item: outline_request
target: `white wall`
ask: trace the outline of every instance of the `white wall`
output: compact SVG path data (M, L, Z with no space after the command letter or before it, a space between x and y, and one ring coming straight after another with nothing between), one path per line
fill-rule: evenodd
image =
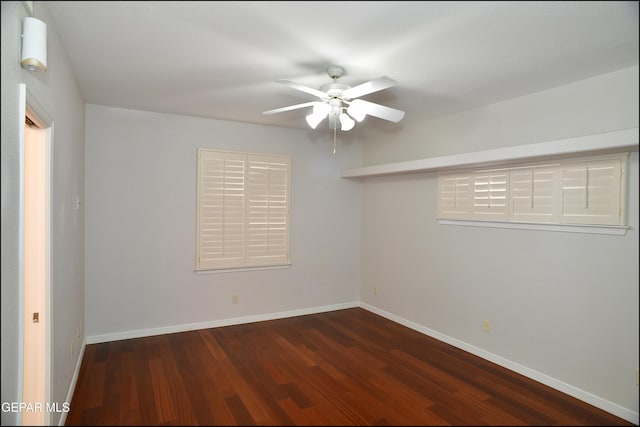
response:
M358 144L341 144L336 155L332 155L332 142L329 137L312 140L308 131L270 127L207 119L87 105L86 192L86 325L88 337L111 338L130 332L277 313L357 302L359 281L361 196L360 184L339 179L339 171L361 162ZM292 159L291 224L291 267L283 269L195 274L196 168L196 150L199 146L228 150L290 154ZM232 295L239 295L239 304L232 304Z
M431 173L363 179L362 267L361 300L379 310L511 362L542 374L579 391L582 397L593 395L598 403L637 422L639 393L634 379L639 357L638 230L638 155L635 151L629 161L629 229L626 236L615 236L438 225L436 220L437 174ZM383 141L367 142L363 155L370 162L406 160L411 153L419 158L488 149L505 145L538 142L638 126L638 66L629 69L419 125L412 129L403 129L389 147L382 147ZM491 332L483 332L484 319L490 320Z
M2 55L1 89L2 109L2 142L1 146L2 184L2 262L1 329L2 333L1 394L2 402L20 402L19 369L20 364L19 317L20 313L19 252L20 150L19 131L22 126L18 105L18 85L23 82L32 96L54 122L52 173L52 269L52 387L51 398L60 405L65 402L78 357L78 344L74 355L70 355L70 342L76 338L76 327L83 337L84 299L84 210L76 211L74 207L75 197L84 193L84 102L77 86L67 57L44 2L35 2L35 17L47 23L48 53L48 70L43 73L29 72L21 68L20 61L22 22L27 13L20 1L3 1L1 5ZM2 425L16 425L16 413L2 411L1 416ZM51 422L57 424L61 416L57 413L52 415Z
M548 141L600 133L637 126L639 111L639 67L635 66L625 69L540 92L490 105L477 109L429 121L423 121L408 114L405 123L401 122L399 127L386 133L368 133L363 156L364 165L370 165L417 159Z

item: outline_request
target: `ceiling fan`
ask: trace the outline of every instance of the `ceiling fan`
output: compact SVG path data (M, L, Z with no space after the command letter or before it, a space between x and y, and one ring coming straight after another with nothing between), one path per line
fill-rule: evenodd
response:
M357 98L362 96L394 86L398 82L386 76L351 87L345 84L337 83L337 79L344 74L344 68L335 65L327 68L327 74L333 79L333 83L326 84L317 89L306 86L287 80L277 80L277 82L309 94L316 96L319 100L289 106L263 112L263 114L273 114L308 107L313 107L312 113L306 116L307 123L314 130L327 116L330 128L334 130L334 154L335 152L335 133L338 128L343 131L350 131L355 125L355 121L361 122L368 115L398 123L406 114L402 111Z

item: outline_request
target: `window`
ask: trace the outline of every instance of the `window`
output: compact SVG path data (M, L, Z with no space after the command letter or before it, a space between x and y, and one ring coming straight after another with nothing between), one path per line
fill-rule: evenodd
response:
M200 148L198 152L197 211L197 270L283 265L289 263L290 156L221 151Z
M559 171L558 166L542 166L519 168L510 170L511 220L516 221L525 221L547 223L556 221L559 216L558 208L560 204L556 202L561 198L558 182Z
M530 163L517 166L441 173L438 177L438 218L457 220L518 222L562 224L577 224L615 226L626 226L626 173L628 153L542 163Z

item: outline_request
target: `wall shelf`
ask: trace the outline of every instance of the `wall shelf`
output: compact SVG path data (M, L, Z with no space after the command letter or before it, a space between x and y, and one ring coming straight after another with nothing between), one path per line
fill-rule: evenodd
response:
M545 158L556 157L564 157L572 155L587 155L620 151L638 151L639 143L639 127L628 129L559 140L459 154L369 166L345 170L341 175L342 178L361 178L390 175L430 172L447 169L490 166L523 161L532 161Z

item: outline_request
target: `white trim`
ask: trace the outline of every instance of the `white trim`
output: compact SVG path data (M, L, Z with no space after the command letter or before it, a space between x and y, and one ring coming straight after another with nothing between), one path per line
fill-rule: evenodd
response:
M86 341L83 341L78 356L75 369L69 387L65 403L71 404L77 382L82 364L86 346L87 345ZM66 420L68 412L63 412L60 418L58 425L63 427L66 423Z
M86 340L86 344L93 344L135 338L190 331L250 323L270 320L274 320L298 316L339 310L358 307L360 303L357 301L352 302L316 307L280 312L233 318L163 327L112 333L98 335L88 336Z
M452 220L438 219L440 225L466 226L515 229L560 232L582 233L593 234L618 235L625 236L629 226L604 226L573 224L551 224L515 222L479 221L457 220Z
M283 269L290 268L292 263L287 263L289 264L277 265L264 266L246 267L230 268L210 269L194 269L194 273L198 275L215 274L220 273L224 273L246 271L268 270Z
M47 186L45 190L45 258L44 299L45 337L44 350L45 354L44 379L45 385L44 396L45 402L51 401L53 395L52 364L53 309L52 302L52 290L53 276L52 272L53 264L53 239L52 220L53 210L52 206L53 182L53 144L54 126L52 123L44 130L46 139L45 148L45 162ZM44 421L48 426L51 422L51 414L45 411ZM29 104L26 109L29 110Z
M456 347L513 371L553 388L637 425L640 419L639 414L626 408L549 376L479 348L423 326L365 303L361 302L360 307L371 312L438 340Z
M46 219L47 225L45 246L47 251L45 262L46 276L44 304L46 313L45 331L44 380L44 401L49 402L52 396L52 354L51 337L53 333L53 312L51 298L51 291L53 282L51 269L53 256L51 227L52 221L51 197L53 192L53 179L52 175L53 159L53 120L44 107L27 87L26 83L18 83L18 128L20 175L19 186L20 190L18 206L18 324L18 385L17 390L19 398L22 399L24 391L24 306L25 302L24 289L24 195L25 187L24 180L25 158L25 118L27 114L39 128L49 129L47 145L47 176L49 184L46 190L49 215ZM45 411L44 416L44 424L49 424L52 415ZM18 412L16 416L16 425L22 425L22 413Z
M46 131L46 173L48 185L45 191L47 214L45 236L45 288L43 322L45 326L44 349L44 402L50 402L52 395L52 345L53 325L51 289L53 285L52 280L53 239L52 234L52 210L51 206L53 189L52 165L53 161L54 126L53 119L41 102L33 94L24 83L18 83L18 117L20 177L19 182L19 237L18 241L19 259L19 289L18 296L19 300L18 341L18 381L17 390L19 398L23 399L24 387L24 332L25 328L24 317L24 307L25 301L24 288L25 284L24 271L24 252L25 248L24 235L24 228L25 202L24 198L25 186L25 117L29 117L38 127ZM49 425L51 418L51 413L44 412L44 423ZM23 424L22 413L18 412L16 416L16 425Z
M25 302L24 287L24 244L24 213L25 199L24 195L25 189L24 169L25 155L25 133L26 101L27 97L26 84L22 83L18 85L19 94L18 117L19 147L19 165L20 169L19 184L19 219L18 223L19 227L18 234L18 268L19 272L18 313L18 373L17 398L22 400L24 388L24 306ZM22 425L22 413L20 410L16 415L16 425Z
M567 156L567 155L622 151L638 151L639 137L639 127L604 133L539 143L514 146L489 150L422 159L363 167L345 170L341 175L342 178L358 178L435 171L454 168L496 165L517 161Z
M27 89L27 96L26 113L33 122L40 128L47 128L53 126L53 119L44 107L42 103Z

